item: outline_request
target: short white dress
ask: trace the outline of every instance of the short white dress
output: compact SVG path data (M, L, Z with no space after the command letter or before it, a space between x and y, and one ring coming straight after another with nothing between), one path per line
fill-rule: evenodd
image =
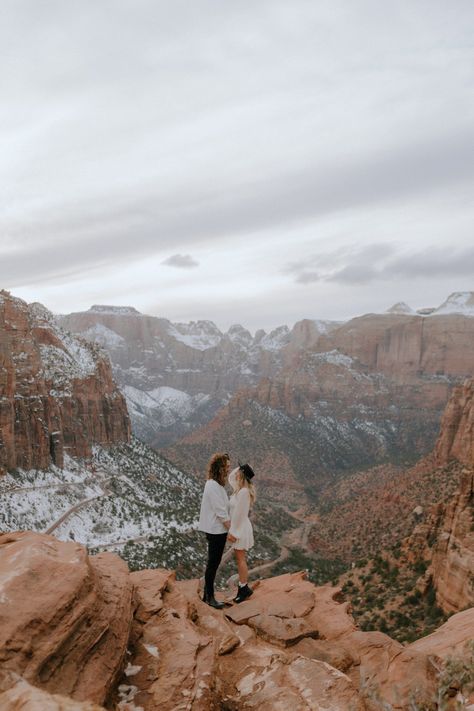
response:
M248 489L244 487L237 491L236 475L240 468L236 468L229 474L229 482L234 491L230 498L230 507L231 525L229 531L237 540L232 544L234 549L241 550L248 550L253 547L254 543L253 529L249 518L250 504L250 494Z

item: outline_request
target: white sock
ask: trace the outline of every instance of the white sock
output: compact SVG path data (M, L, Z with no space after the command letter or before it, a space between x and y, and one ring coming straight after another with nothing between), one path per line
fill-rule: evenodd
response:
M247 583L243 583L239 581L239 587L244 587L248 584Z

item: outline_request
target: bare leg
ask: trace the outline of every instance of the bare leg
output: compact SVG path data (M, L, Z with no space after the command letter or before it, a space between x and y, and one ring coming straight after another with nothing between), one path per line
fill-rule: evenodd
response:
M248 568L246 558L246 550L240 550L234 549L238 571L239 577L239 582L244 583L242 584L247 584L248 580Z

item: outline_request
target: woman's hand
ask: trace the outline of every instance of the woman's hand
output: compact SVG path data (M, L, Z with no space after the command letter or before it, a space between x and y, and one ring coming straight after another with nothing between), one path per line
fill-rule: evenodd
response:
M231 534L229 533L228 532L227 539L228 541L232 543L236 542L237 540L237 538Z

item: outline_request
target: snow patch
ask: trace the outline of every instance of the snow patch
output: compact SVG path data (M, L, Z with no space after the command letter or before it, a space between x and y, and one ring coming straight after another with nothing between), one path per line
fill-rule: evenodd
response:
M98 305L97 304L90 307L90 308L86 313L110 314L121 315L141 315L139 311L133 307L129 306Z
M320 334L328 334L343 323L345 322L340 321L334 321L317 319L313 319L313 322L317 330Z
M351 357L341 353L335 349L334 350L318 353L311 354L314 361L325 362L349 368L354 364L354 360Z
M167 333L178 341L183 343L192 349L203 351L218 345L222 339L223 335L212 321L197 321L197 322L169 324Z
M433 311L431 315L438 315L461 314L470 317L474 317L474 292L453 292L446 300L443 304Z
M279 351L286 345L287 345L290 339L290 332L288 326L284 325L277 328L265 335L259 340L259 344L263 350L270 351Z
M114 331L99 323L97 323L90 327L83 333L83 337L89 340L94 341L106 348L114 348L122 346L125 344L125 339Z
M410 315L416 313L414 309L412 309L409 305L404 302L398 302L388 309L387 309L386 313L397 314L405 314Z

